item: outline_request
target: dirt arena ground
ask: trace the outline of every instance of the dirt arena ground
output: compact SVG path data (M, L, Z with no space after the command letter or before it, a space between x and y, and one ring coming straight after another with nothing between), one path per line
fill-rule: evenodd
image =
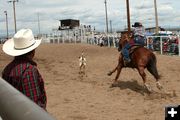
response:
M142 88L143 82L137 71L132 69L128 68L123 69L120 75L119 79L119 83L118 87L110 88L112 81L116 75L114 74L111 76L107 76L108 71L113 69L117 63L118 57L118 51L114 48L102 47L84 44L42 44L37 48L36 53L35 60L38 64L39 70L43 77L45 81L45 86L47 93L48 101L47 108L48 112L58 120L164 120L165 116L165 106L169 105L173 105L180 104L180 57L176 56L170 56L160 55L156 54L158 62L157 66L159 72L162 77L160 81L166 91L166 93L157 89L155 84L155 80L147 71L147 76L148 82L151 86L154 91L156 91L151 94L149 94ZM87 60L87 64L86 75L83 76L79 74L79 63L78 58L81 54L82 50L84 50ZM2 70L13 58L6 55L2 52L2 46L1 44L0 55L0 73Z

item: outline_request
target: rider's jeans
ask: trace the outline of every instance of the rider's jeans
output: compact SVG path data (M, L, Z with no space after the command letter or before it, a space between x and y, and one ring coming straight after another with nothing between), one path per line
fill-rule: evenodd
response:
M125 60L129 61L130 60L129 56L129 52L130 44L128 43L127 42L122 50L122 53L124 57Z

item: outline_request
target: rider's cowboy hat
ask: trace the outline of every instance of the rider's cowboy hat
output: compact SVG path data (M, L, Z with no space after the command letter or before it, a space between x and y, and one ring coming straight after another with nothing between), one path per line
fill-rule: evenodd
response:
M133 26L132 24L132 27L141 27L142 25L143 24L139 22L135 22Z
M17 56L25 54L33 50L39 46L41 42L41 40L36 40L35 41L34 36L31 29L22 29L18 31L14 36L14 37L6 41L3 45L3 51L7 54L11 56Z

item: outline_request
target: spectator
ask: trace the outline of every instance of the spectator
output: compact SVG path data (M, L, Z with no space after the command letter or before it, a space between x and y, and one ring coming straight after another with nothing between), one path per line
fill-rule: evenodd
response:
M119 38L115 37L115 44L116 48L119 48Z
M147 44L148 49L153 50L154 50L153 45L153 41L152 37L148 37Z
M176 37L175 42L178 46L179 43L179 39L180 38Z
M163 44L163 52L168 52L169 51L168 48L171 43L169 41L171 40L168 39L164 41Z
M14 56L14 60L8 64L5 68L2 73L2 78L4 79L10 84L29 98L42 108L46 110L46 105L47 101L46 94L44 86L44 81L37 68L37 64L33 61L33 58L35 54L35 49L40 45L41 41L42 40L35 40L32 31L29 29L21 29L16 33L12 39L6 41L3 46L3 51L7 54L11 56Z
M101 35L99 42L100 42L100 47L104 46L104 41Z

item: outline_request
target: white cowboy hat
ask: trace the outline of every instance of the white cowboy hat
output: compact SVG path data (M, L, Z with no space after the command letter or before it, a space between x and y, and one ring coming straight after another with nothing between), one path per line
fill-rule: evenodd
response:
M41 42L41 40L36 40L35 41L34 36L31 29L22 29L18 31L14 36L14 37L6 41L3 45L3 51L7 54L11 56L17 56L25 54L33 50L39 46Z

